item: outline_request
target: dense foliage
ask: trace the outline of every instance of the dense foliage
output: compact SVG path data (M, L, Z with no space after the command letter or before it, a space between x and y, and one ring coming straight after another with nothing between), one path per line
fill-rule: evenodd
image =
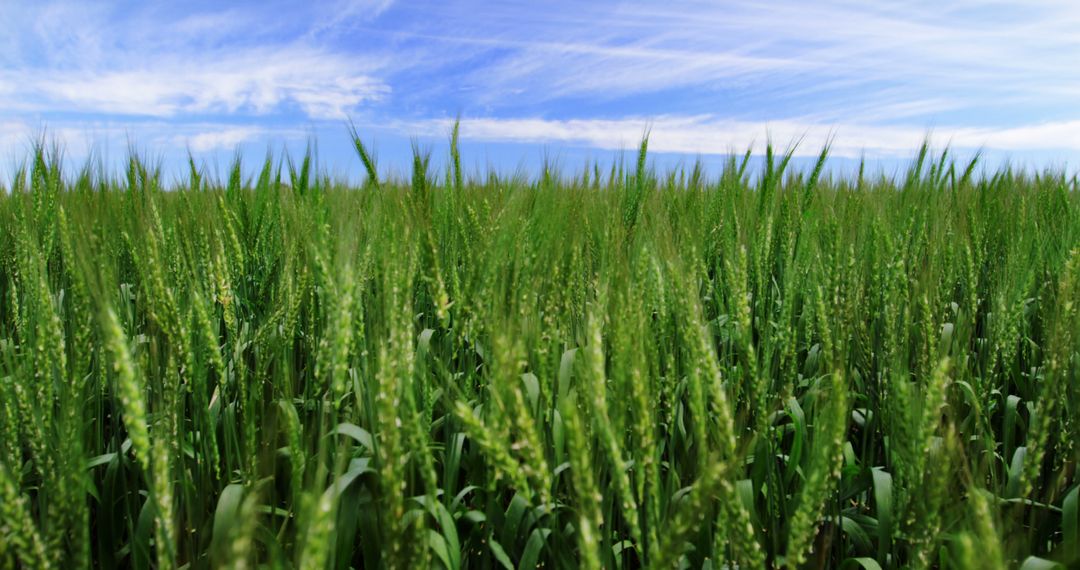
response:
M95 165L65 173L56 155L41 147L0 198L0 567L313 568L687 567L1043 568L1079 562L1077 445L1080 387L1080 186L1061 173L986 172L922 150L903 177L822 176L826 152L813 170L794 172L771 150L751 175L751 156L734 157L716 178L697 167L659 174L649 168L643 143L636 165L590 166L571 178L547 168L538 178L463 175L454 134L445 173L432 173L426 153L416 151L411 180L378 180L374 156L355 138L368 178L361 188L336 182L314 169L311 158L268 160L249 180L238 158L225 181L212 181L192 163L187 179L168 185L159 169L132 156L124 176L107 176Z

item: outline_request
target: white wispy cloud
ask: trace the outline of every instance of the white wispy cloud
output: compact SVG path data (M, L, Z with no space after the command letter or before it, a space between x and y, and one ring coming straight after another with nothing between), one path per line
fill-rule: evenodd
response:
M753 55L734 50L688 50L684 48L657 46L638 42L628 45L609 45L615 42L527 41L504 41L496 43L499 47L512 49L517 53L475 73L473 78L483 83L488 77L499 87L519 94L528 88L532 97L549 98L581 94L600 94L607 98L654 92L724 80L735 82L745 80L764 73L781 73L785 71L798 71L804 62L785 56Z
M30 132L25 123L15 120L0 120L0 154L0 160L13 161L17 158L14 153L16 149L21 145L27 145L32 141L29 138Z
M745 114L785 116L793 108L839 121L855 105L879 122L897 119L891 112L907 106L906 117L931 118L943 110L994 107L1002 114L1037 113L1040 107L1068 104L1080 91L1080 67L1073 61L1080 50L1080 9L1075 2L1036 0L1019 5L1001 2L929 1L876 3L839 0L762 2L737 0L730 2L625 2L558 19L533 18L541 12L575 14L577 4L515 6L515 11L479 11L450 21L459 28L458 42L482 36L492 46L493 62L471 72L469 80L490 103L497 105L508 100L552 101L571 96L612 102L647 93L670 93L699 112L716 112L715 107L739 106ZM948 101L948 105L926 105L926 101ZM688 88L699 92L693 97L684 96Z
M389 87L369 74L352 59L307 48L290 46L271 49L256 49L238 53L216 54L190 58L164 57L147 66L66 71L48 70L21 70L0 72L0 80L9 88L0 94L0 102L10 109L38 112L61 108L67 111L164 117L180 114L237 113L265 114L290 104L298 106L305 115L314 119L339 119L363 103L379 99L389 93Z
M393 4L395 0L338 0L321 6L322 10L315 23L307 33L309 38L330 32L356 21L366 21L376 18L388 9Z
M189 136L183 136L177 137L177 142L183 142L194 152L198 153L219 150L229 150L242 143L266 136L267 132L261 128L248 126L246 127L223 127L215 129L201 131Z
M187 15L171 25L140 13L128 16L110 13L105 4L80 5L60 2L41 5L39 13L23 12L30 25L20 33L19 55L10 55L0 74L0 107L23 113L71 112L162 117L219 114L265 115L294 107L310 120L341 119L361 106L386 96L391 88L377 75L384 62L377 58L337 51L312 43L281 37L271 40L259 35L263 22L253 14L235 9Z
M468 118L461 121L461 133L464 139L490 142L545 143L558 142L612 150L634 149L645 133L649 132L649 147L652 151L692 154L725 154L755 147L760 151L768 140L782 148L797 142L796 156L813 156L830 143L832 156L851 157L891 158L907 156L927 138L938 147L1016 151L1059 149L1080 152L1080 121L1045 123L1013 128L937 127L932 131L912 126L894 126L859 123L824 124L800 120L789 120L766 122L736 121L709 115L698 115L606 120L587 119L575 120ZM439 120L411 127L433 136L446 132L453 121Z

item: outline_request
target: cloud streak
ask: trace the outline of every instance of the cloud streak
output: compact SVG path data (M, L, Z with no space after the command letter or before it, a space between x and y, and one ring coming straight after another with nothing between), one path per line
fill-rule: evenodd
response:
M361 106L381 99L390 93L390 86L378 77L381 59L336 51L313 43L284 38L248 44L247 37L259 38L260 21L242 11L209 12L186 16L157 36L145 34L145 26L148 16L141 14L118 18L98 6L85 7L60 3L44 6L48 17L36 21L23 36L21 54L0 69L0 106L27 114L55 112L160 117L223 115L265 115L295 110L310 120L341 119Z
M377 100L389 94L390 88L350 60L309 49L290 47L200 58L193 60L161 59L152 66L118 69L92 69L73 71L17 71L0 73L0 81L8 87L0 93L0 101L8 108L39 112L60 108L78 112L165 117L219 113L264 115L281 109L282 105L297 105L304 115L313 119L340 119L363 103Z
M603 149L618 150L635 148L644 133L649 132L649 147L651 151L690 154L723 154L742 151L755 145L759 149L769 140L782 147L799 141L796 156L815 156L825 144L830 144L832 155L853 158L863 156L896 158L907 156L928 137L934 145L966 149L986 149L1010 151L1030 151L1060 149L1080 152L1080 121L1037 124L1012 128L939 127L931 131L916 127L863 124L823 124L798 120L763 122L735 121L708 115L693 116L663 116L651 119L633 118L610 120L568 120L475 118L462 120L461 131L463 138L476 141L526 143L560 142ZM440 120L415 128L432 135L447 131L452 121Z
M933 100L951 100L947 110L970 109L1027 120L1044 108L1066 106L1080 91L1080 68L1072 61L1080 50L1080 11L1074 3L1036 0L1019 8L1003 3L937 2L858 3L835 0L808 3L792 0L764 3L739 0L729 2L620 3L607 9L552 21L534 17L540 10L573 13L572 6L515 7L515 11L471 14L449 22L466 30L458 38L487 37L494 61L470 73L469 79L493 106L512 98L543 103L570 97L613 102L644 94L671 94L689 112L716 112L716 104L735 109L744 118L816 113L838 122L853 104L866 108L879 101L880 110L866 109L868 117L882 122L896 119L888 112L900 106ZM939 107L907 115L926 120L939 117Z

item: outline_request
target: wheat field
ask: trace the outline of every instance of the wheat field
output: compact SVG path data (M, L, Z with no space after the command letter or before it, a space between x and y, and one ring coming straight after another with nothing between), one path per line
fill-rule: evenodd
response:
M647 139L628 163L592 164L572 173L546 167L535 177L463 173L455 128L443 170L431 168L429 152L416 148L410 177L380 179L373 152L352 132L367 181L349 185L318 170L312 154L234 163L220 181L195 164L179 178L133 153L121 176L96 163L66 171L57 149L40 143L0 196L0 568L864 568L1050 568L1080 565L1077 423L1080 408L1080 183L1062 173L987 169L923 147L899 177L827 174L828 148L812 169L792 170L787 152L732 156L721 173L697 165L658 173L648 161Z

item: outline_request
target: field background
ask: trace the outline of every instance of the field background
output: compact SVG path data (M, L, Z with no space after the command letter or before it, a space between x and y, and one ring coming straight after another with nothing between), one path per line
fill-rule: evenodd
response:
M369 175L362 185L346 188L313 168L311 156L267 158L251 179L239 158L222 181L195 167L179 182L133 155L123 176L106 176L94 166L63 172L58 154L40 146L0 199L0 566L26 568L412 568L655 567L1047 568L1080 562L1076 440L1080 378L1080 186L1060 173L986 172L922 148L905 176L824 177L825 152L815 169L795 173L770 149L754 176L748 174L750 155L732 157L722 172L650 169L644 142L636 161L566 173L546 169L538 176L464 176L454 136L445 171L434 172L419 149L409 178L379 180L371 152L353 138Z

